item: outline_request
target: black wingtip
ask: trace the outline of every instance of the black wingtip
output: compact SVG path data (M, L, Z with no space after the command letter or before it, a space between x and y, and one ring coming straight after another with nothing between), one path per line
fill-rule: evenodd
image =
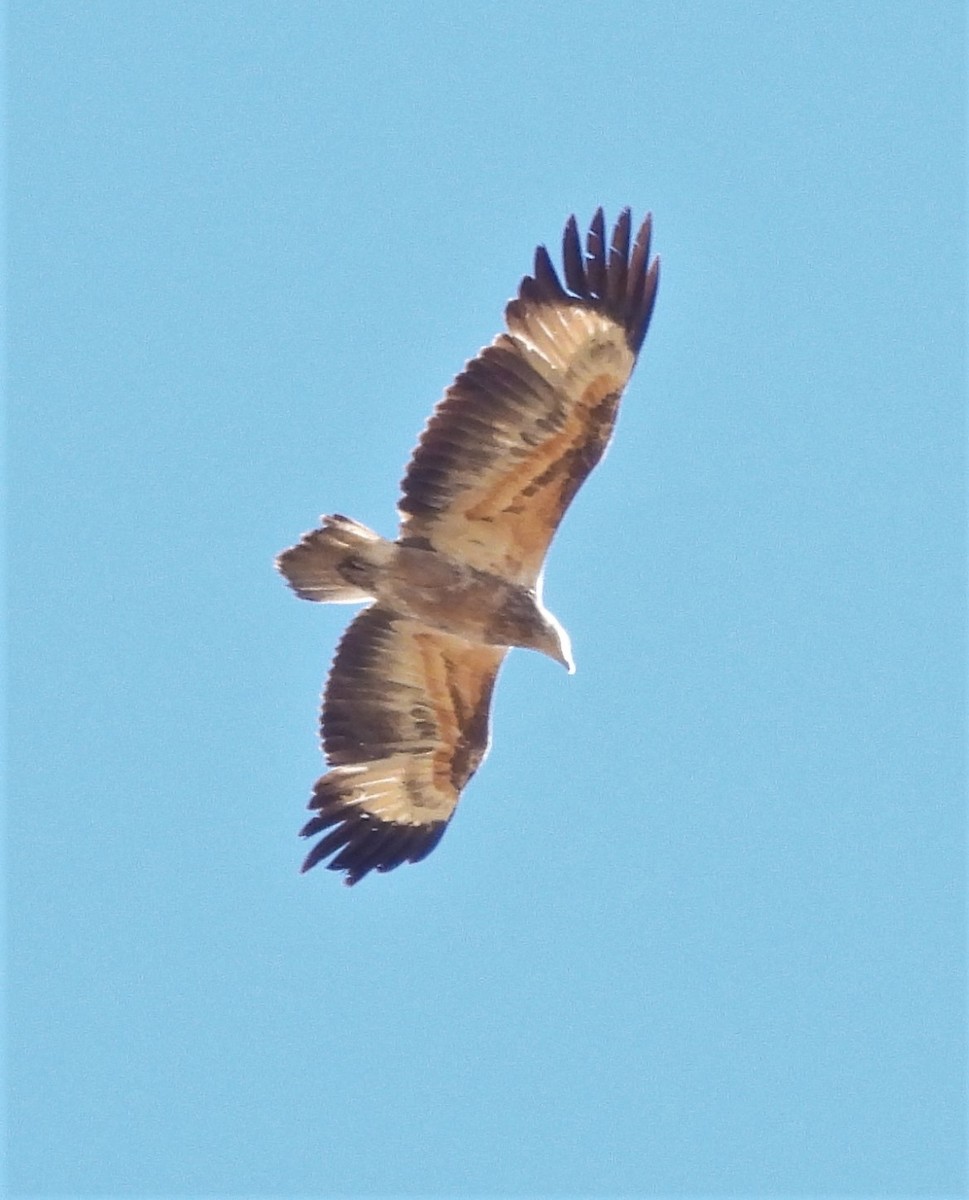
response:
M328 870L345 873L344 883L352 887L373 870L382 873L392 870L406 862L416 863L426 857L436 846L446 830L448 821L432 821L425 825L399 824L356 811L354 807L341 806L325 802L322 814L307 823L301 831L301 836L312 836L335 825L307 854L300 869L303 874L329 858L325 865Z
M659 277L659 259L649 260L653 213L646 214L633 239L632 210L628 205L621 209L607 244L604 210L601 206L596 209L588 228L584 248L575 214L569 217L563 230L562 257L566 294L607 311L626 331L628 344L635 355L639 352L652 314ZM540 270L546 271L547 252L540 248L536 255L536 279Z

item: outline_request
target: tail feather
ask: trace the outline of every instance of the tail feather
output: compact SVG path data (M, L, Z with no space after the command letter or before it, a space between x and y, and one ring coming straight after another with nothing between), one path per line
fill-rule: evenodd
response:
M276 560L276 566L296 595L305 600L334 603L360 603L373 599L376 576L388 560L391 544L367 527L342 515L322 516L322 527L305 534L299 542L279 555Z

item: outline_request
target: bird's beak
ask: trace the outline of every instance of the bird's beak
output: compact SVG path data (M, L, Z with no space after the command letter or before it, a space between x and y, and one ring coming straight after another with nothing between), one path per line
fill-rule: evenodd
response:
M570 638L563 626L550 614L546 613L546 628L543 636L538 643L532 643L538 649L565 667L570 675L575 673L575 665L572 655Z
M565 645L560 645L550 652L550 657L565 667L569 675L575 674L575 665L569 647Z

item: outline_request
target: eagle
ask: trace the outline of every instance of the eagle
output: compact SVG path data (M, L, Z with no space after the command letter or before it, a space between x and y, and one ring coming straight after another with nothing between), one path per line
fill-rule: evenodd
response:
M608 242L602 208L595 213L583 245L574 215L564 227L561 280L544 245L536 249L533 268L505 309L506 330L468 362L432 413L401 480L399 536L392 542L344 515L330 515L276 559L277 568L297 597L314 602L366 604L343 633L325 686L320 722L322 747L329 769L315 784L302 837L320 837L304 860L304 872L323 860L351 886L372 871L383 872L424 859L440 841L463 791L489 751L489 712L496 678L510 647L532 648L574 670L569 636L541 601L543 560L566 509L610 443L622 394L635 365L653 311L659 276L659 258L649 259L651 216L647 215L633 239L630 209L621 211Z

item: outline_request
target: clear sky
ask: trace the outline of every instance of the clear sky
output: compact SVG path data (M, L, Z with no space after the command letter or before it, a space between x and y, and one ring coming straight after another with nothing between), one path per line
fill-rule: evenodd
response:
M963 747L964 19L960 3L923 2L180 2L17 2L9 9L11 654L9 873L9 1189L24 1196L697 1196L956 1195L965 1187L965 928ZM431 858L348 890L328 871L298 875L305 801L321 766L314 731L318 691L349 610L300 604L272 571L272 557L328 511L346 512L391 534L398 480L424 419L455 372L492 335L538 241L555 248L569 212L586 224L597 204L653 211L663 274L654 320L609 453L570 511L549 557L545 599L571 632L579 672L514 651L497 686L492 753Z

